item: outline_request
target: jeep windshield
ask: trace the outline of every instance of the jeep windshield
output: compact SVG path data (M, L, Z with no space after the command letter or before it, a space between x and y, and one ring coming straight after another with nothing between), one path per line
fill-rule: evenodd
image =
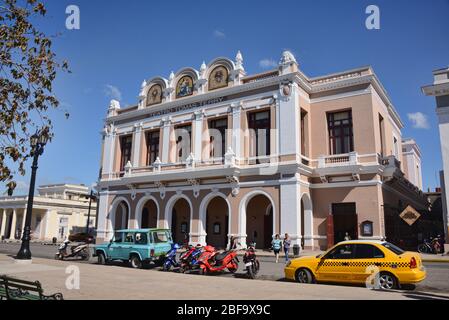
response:
M169 231L156 231L152 233L153 235L154 244L155 243L164 243L169 242L173 239L171 239L171 235Z

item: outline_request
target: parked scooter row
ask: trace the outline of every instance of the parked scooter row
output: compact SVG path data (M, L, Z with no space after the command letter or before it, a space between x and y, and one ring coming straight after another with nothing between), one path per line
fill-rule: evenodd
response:
M171 249L166 255L162 268L163 271L175 270L182 273L196 270L202 275L221 273L226 270L234 274L238 269L239 259L237 256L237 250L233 249L221 252L217 251L212 245L200 246L189 246L186 251L181 253L177 261L177 252L180 247L178 244L174 244ZM260 264L256 256L256 251L253 244L250 244L247 249L244 255L243 260L248 277L254 280L259 270Z

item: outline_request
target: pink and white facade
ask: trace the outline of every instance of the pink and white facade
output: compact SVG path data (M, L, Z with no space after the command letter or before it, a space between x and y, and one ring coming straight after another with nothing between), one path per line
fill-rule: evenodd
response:
M239 51L235 59L219 58L201 66L199 70L184 68L166 78L156 77L143 82L138 103L122 109L117 101L111 101L103 132L101 177L99 183L100 197L97 235L100 241L109 239L117 228L160 227L171 228L177 242L187 237L190 243L209 243L224 248L231 236L238 237L242 246L253 240L260 248L269 246L273 235L288 233L296 244L309 248L323 248L340 239L348 231L352 237L375 239L394 236L397 216L408 204L419 210L426 210L427 200L420 190L420 183L409 182L410 173L403 163L401 131L403 124L384 88L371 68L366 67L314 78L307 77L300 69L294 56L288 50L282 54L278 68L261 74L247 75L244 69L242 56Z

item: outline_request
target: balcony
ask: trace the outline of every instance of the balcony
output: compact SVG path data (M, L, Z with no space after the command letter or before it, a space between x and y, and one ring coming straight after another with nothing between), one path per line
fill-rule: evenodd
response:
M401 163L399 160L398 161L394 155L391 155L387 157L381 157L379 154L379 164L384 166L386 167L390 167L394 168L401 169Z
M351 152L351 153L335 155L326 156L322 156L318 157L317 162L317 168L329 168L346 166L350 166L357 165L358 163L358 157L357 152Z

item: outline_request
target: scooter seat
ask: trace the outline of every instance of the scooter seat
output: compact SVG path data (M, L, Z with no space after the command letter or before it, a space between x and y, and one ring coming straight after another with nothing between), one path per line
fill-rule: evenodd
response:
M215 259L216 261L220 261L224 259L228 254L228 252L222 252L224 253L217 254L215 257Z

